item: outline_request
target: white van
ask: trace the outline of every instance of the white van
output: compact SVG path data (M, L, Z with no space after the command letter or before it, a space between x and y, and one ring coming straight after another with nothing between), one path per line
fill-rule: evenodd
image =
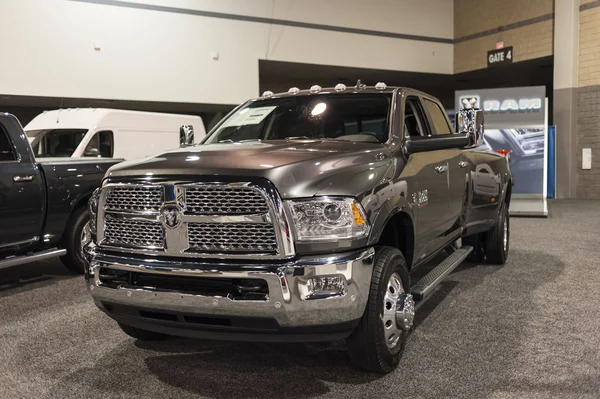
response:
M26 125L24 129L34 152L37 158L78 157L95 157L133 159L147 156L181 146L180 134L184 134L180 129L185 126L185 135L189 136L192 126L195 143L205 136L205 129L202 119L197 116L109 109L77 108L45 111Z

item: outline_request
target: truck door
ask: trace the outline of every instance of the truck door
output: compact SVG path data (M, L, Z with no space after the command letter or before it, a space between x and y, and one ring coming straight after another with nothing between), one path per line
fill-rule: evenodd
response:
M442 243L443 236L448 227L447 219L448 213L448 172L449 162L447 153L444 149L424 152L414 153L409 156L407 166L414 175L414 184L409 189L408 198L417 212L416 233L415 261L420 260L439 248ZM419 98L415 96L410 96L406 98L404 118L404 136L429 136L434 133L429 124Z
M464 222L459 220L463 215L466 209L467 203L467 180L469 172L473 170L474 162L467 157L463 149L448 149L444 151L447 157L448 164L447 177L449 188L448 197L447 228L456 227ZM445 112L437 102L424 98L423 102L429 116L429 119L436 135L449 134L455 134Z
M45 187L40 171L34 161L32 153L25 136L18 133L21 128L17 121L12 117L0 117L0 250L14 246L25 246L36 241L41 233L43 219Z

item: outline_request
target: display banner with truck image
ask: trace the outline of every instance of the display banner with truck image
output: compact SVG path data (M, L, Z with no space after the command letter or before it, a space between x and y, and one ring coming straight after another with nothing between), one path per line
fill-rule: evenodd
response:
M514 179L510 212L515 215L547 216L546 194L547 180L547 103L544 86L455 91L455 111L467 107L480 108L484 110L484 145L493 150L509 150L509 160Z

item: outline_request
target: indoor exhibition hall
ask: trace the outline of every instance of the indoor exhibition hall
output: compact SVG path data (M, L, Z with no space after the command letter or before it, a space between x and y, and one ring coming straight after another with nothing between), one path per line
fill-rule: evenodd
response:
M0 0L3 59L0 69L0 399L120 398L163 399L473 398L478 399L600 398L600 173L600 0Z

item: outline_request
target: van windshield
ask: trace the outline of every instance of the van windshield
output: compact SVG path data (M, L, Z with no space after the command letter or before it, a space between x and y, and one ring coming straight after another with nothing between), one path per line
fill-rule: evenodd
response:
M47 157L71 157L73 153L84 137L88 130L84 129L47 129L45 130L37 130L27 131L26 134L32 148L35 156L40 158Z
M216 127L203 144L230 143L245 141L270 140L317 139L355 141L382 143L388 139L389 114L392 95L388 93L366 94L325 94L310 96L287 97L253 101L242 107Z

